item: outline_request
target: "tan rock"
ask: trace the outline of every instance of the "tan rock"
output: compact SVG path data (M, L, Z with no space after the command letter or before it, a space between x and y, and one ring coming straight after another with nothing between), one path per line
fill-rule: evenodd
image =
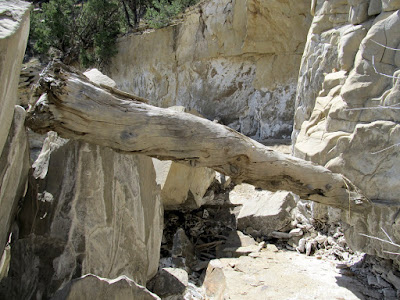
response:
M181 105L189 109L196 109L209 120L216 120L258 140L264 140L268 138L288 138L292 129L292 119L297 76L301 53L310 19L308 12L311 1L292 1L264 0L239 1L220 0L203 2L190 15L186 16L182 24L136 35L121 38L118 45L119 53L112 61L109 75L116 81L118 88L150 99L153 105L164 107Z
M17 91L19 80L19 75L28 37L29 33L29 24L30 4L27 2L15 0L11 1L4 1L0 2L0 54L0 121L0 154L5 144L13 118L14 105L16 105L18 100Z

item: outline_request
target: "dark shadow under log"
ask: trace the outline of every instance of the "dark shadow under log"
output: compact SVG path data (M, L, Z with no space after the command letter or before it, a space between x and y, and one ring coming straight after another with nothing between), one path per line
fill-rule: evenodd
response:
M284 190L292 191L303 198L354 212L366 213L370 208L370 203L350 181L340 174L336 174L323 167L301 159L279 153L227 127L193 115L172 110L155 107L144 103L144 99L113 89L107 89L90 82L84 75L54 61L42 75L35 94L39 97L28 112L27 125L36 132L55 131L64 138L75 139L110 147L126 153L138 153L164 160L171 160L197 167L208 167L232 177L235 182L244 182L269 191Z

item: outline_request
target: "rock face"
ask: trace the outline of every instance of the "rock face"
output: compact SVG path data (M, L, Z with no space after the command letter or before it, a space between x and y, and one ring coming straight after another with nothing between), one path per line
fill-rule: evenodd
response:
M386 238L382 228L396 241L400 240L398 211L400 204L400 160L399 91L398 70L400 66L399 53L391 48L400 48L400 1L340 1L316 1L314 9L315 15L309 33L300 71L296 103L295 127L293 135L294 143L294 153L297 157L304 158L325 166L333 171L342 173L360 188L376 205L367 216L348 214L342 216L351 226L346 232L347 240L353 248L384 257L389 255L383 251L390 249L381 242L359 235L366 234L381 238Z
M154 105L164 107L179 105L196 110L208 119L216 120L258 140L270 138L289 138L292 128L293 110L298 71L305 38L311 20L308 16L310 1L293 1L263 0L240 1L221 0L203 2L185 18L182 24L158 30L121 38L118 46L119 54L113 59L109 72L119 88L151 100Z
M113 280L98 277L90 274L74 280L72 281L56 294L52 299L53 300L95 299L104 300L112 299L127 300L135 299L136 300L154 300L161 299L156 295L151 293L144 287L139 285L125 276L119 277Z
M8 239L8 233L14 219L18 203L21 197L25 194L28 176L28 172L30 167L28 141L24 125L25 115L25 110L19 106L15 106L13 122L10 129L8 137L0 157L0 243L0 253L3 253L4 247Z
M13 244L9 277L3 281L3 294L22 299L29 299L35 295L50 296L67 282L84 274L91 273L102 277L113 278L124 275L143 285L157 272L162 232L163 214L158 187L155 181L155 173L151 159L143 156L119 154L110 149L84 143L62 140L52 133L45 142L44 148L34 165L37 182L33 184L19 216L20 230L18 240Z
M29 12L30 4L22 1L2 1L0 5L0 124L0 253L2 254L6 243L8 239L8 234L11 223L15 216L15 211L18 201L24 193L29 166L29 154L27 148L27 139L24 126L25 112L21 107L15 107L18 101L17 92L19 77L19 73L27 41L29 30Z
M237 205L243 205L236 217L237 224L237 228L242 231L255 237L271 237L273 232L278 231L285 232L292 229L291 223L295 218L295 213L298 210L294 210L299 199L296 195L290 192L283 191L273 192L255 189L253 186L246 184L236 185L229 195L230 202Z

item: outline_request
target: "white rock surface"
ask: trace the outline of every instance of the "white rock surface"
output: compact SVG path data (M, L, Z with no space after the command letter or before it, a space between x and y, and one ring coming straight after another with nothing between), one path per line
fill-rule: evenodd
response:
M83 73L88 79L95 83L99 85L102 84L111 87L116 87L116 84L114 80L113 80L109 77L105 75L97 69L95 68L88 70Z
M112 61L109 75L116 81L119 88L150 99L152 104L163 107L182 105L189 109L195 109L208 119L217 120L241 132L258 140L289 137L292 129L293 110L298 70L306 33L311 20L308 11L311 0L301 1L258 0L242 1L220 0L216 1L205 1L185 19L182 24L136 35L134 34L120 39L118 47L119 53Z

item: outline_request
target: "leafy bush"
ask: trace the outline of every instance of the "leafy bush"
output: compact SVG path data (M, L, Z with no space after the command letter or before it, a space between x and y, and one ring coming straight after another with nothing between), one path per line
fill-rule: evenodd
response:
M32 14L31 25L31 38L34 42L34 49L40 53L46 53L51 46L62 51L63 55L63 60L68 63L78 60L85 66L92 64L104 64L110 57L116 53L115 44L115 40L120 32L121 24L118 1L96 0L89 0L82 3L72 0L52 0L47 3L42 4L41 11Z
M187 7L198 2L200 0L48 0L42 3L40 9L35 10L31 18L31 34L30 39L34 44L34 52L46 54L51 46L63 52L62 60L68 64L78 61L85 67L92 65L102 65L107 63L116 52L115 42L118 35L123 31L134 26L130 23L132 19L136 28L142 17L151 27L158 28L168 25L172 19Z
M199 0L175 0L171 1L167 0L152 0L152 6L148 8L145 15L145 19L151 27L158 28L164 27L169 24L170 20L176 16L180 13L186 8L197 3Z

